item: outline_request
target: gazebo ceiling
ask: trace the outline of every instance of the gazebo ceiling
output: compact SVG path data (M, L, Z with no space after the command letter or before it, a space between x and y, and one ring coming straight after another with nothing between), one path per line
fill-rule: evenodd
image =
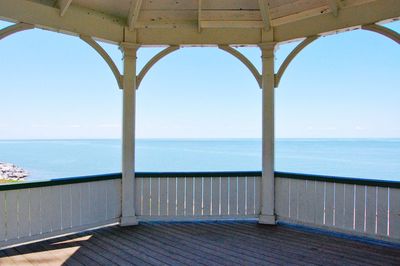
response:
M9 20L28 23L43 28L74 34L90 35L95 38L116 43L125 42L133 42L145 45L198 45L227 44L250 45L272 41L283 42L314 35L323 34L387 20L400 18L400 0L394 0L112 0L0 0L0 17Z

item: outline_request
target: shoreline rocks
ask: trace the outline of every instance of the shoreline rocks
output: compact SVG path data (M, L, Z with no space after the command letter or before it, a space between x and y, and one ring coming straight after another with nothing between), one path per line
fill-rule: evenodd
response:
M23 181L29 174L27 171L13 164L9 163L0 162L0 180L6 180L19 181Z

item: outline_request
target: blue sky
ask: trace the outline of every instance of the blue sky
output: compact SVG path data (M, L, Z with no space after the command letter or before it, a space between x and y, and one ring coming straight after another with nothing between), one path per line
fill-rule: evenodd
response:
M395 42L374 33L359 30L321 38L307 47L292 63L287 70L276 93L276 137L281 138L400 138L400 48ZM121 138L122 95L109 68L96 52L79 38L42 30L32 30L13 35L0 41L0 100L1 104L0 139ZM261 138L261 91L250 72L235 58L216 48L183 48L165 58L152 68L143 81L137 95L137 138ZM138 70L160 49L156 48L142 48L138 54ZM277 68L297 43L292 43L279 46L276 60ZM260 51L256 48L240 48L241 52L245 53L260 69ZM121 69L121 53L115 45L101 44L109 53ZM400 32L400 21L386 25ZM11 24L0 21L0 29Z

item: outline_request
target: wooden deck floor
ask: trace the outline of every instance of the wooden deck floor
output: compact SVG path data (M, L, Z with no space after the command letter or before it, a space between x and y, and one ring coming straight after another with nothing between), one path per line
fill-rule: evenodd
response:
M315 233L284 226L271 226L259 225L254 222L200 222L196 223L143 223L138 226L126 228L115 226L4 250L0 251L0 265L132 265L266 265L273 264L286 265L290 264L303 265L400 265L400 248L395 246L391 247L371 244Z

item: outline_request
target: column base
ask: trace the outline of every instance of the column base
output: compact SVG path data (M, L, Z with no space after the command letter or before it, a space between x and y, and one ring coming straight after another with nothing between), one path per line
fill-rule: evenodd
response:
M131 226L138 225L138 221L136 216L129 216L125 217L121 217L120 224L120 226Z
M261 215L260 214L258 223L261 224L276 225L276 216L274 215Z

